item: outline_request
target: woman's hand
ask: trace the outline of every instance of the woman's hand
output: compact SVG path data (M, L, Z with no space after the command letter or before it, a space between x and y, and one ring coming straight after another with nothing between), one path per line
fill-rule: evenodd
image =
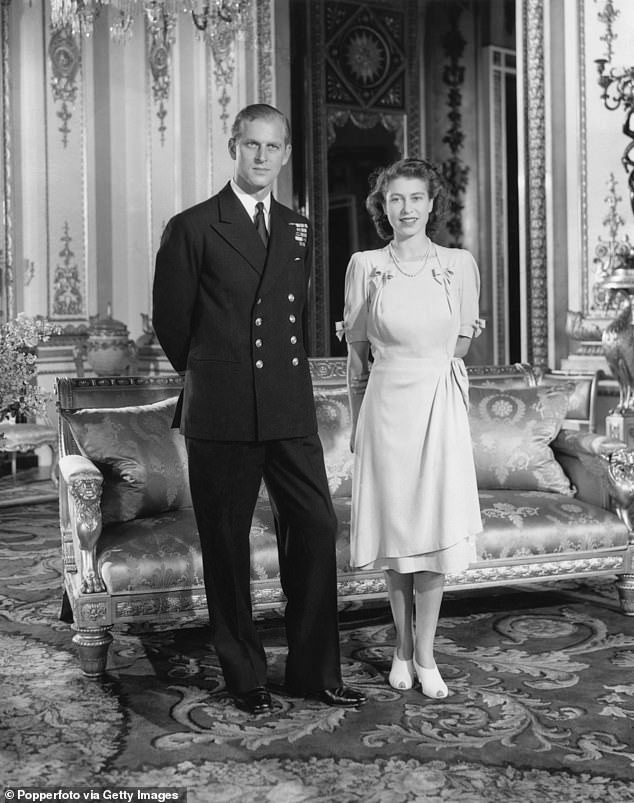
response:
M352 429L350 441L350 451L354 454L354 448L358 418L369 375L369 343L365 341L348 343L347 376L347 380L350 410L352 421Z
M469 350L471 343L471 339L472 338L460 335L457 340L454 352L454 357L459 358L464 358L467 354Z

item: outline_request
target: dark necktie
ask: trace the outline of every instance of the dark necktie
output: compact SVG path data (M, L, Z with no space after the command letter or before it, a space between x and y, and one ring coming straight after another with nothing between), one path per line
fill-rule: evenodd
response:
M256 214L254 220L255 225L259 235L262 240L265 247L268 247L268 241L269 237L266 225L264 211L264 205L261 201L256 204Z

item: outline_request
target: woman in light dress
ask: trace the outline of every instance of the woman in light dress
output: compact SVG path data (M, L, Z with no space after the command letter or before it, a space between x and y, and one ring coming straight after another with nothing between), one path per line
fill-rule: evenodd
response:
M408 157L378 172L366 204L380 236L389 242L383 249L354 253L347 268L343 327L348 345L348 384L353 424L351 448L355 452L351 520L351 565L366 569L384 569L397 640L388 681L394 688L409 689L417 676L424 695L441 699L449 693L434 659L434 641L443 592L444 574L464 571L475 558L474 536L482 530L468 418L468 384L463 359L482 324L478 317L479 273L472 255L466 250L439 246L429 238L447 201L443 182L433 165Z

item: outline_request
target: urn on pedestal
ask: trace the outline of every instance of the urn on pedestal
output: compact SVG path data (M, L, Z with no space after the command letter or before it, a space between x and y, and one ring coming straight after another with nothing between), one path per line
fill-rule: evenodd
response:
M127 373L135 357L136 351L135 343L129 337L129 333L126 324L113 318L110 304L108 304L106 316L90 316L90 323L86 345L86 360L96 374L100 376L114 376Z

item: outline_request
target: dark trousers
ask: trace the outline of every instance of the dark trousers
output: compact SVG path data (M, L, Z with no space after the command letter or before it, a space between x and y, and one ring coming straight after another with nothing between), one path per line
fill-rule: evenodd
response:
M214 642L228 689L238 694L266 684L266 657L253 619L250 589L250 527L261 481L263 477L275 512L281 583L287 599L285 618L288 652L286 667L286 682L297 689L306 691L338 687L341 681L337 608L335 543L337 523L328 488L319 436L310 437L264 442L220 442L188 438L187 443L191 492L201 543L206 591Z

